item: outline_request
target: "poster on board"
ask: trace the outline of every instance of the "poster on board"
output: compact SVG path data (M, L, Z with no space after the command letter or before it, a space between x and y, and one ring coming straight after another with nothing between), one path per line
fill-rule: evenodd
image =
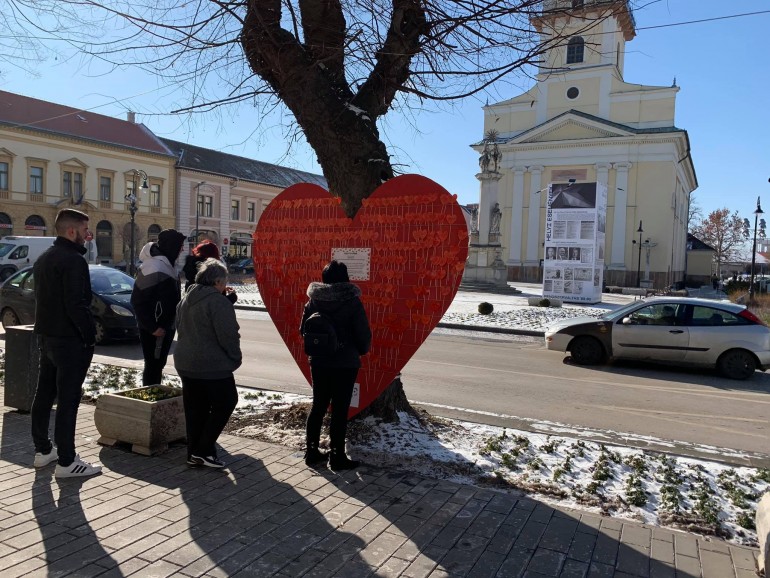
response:
M602 296L606 223L607 187L601 183L591 182L587 183L551 183L548 188L544 246L543 297L560 299L565 302L584 303L600 303Z

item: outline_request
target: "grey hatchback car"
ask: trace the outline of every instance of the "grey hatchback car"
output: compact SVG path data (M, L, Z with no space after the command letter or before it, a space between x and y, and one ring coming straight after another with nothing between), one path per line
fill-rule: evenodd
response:
M91 309L96 325L96 344L103 344L111 340L126 339L138 339L138 325L130 300L134 279L117 269L100 265L89 265L92 293ZM33 324L35 320L35 300L33 267L28 267L14 274L5 281L0 288L0 317L3 327L25 324Z
M757 369L764 371L770 364L770 329L743 305L728 302L694 298L656 297L639 301L605 314L598 318L578 318L556 322L545 328L545 344L547 349L571 353L573 362L587 365L600 363L609 358L625 359L714 368L725 377L736 379L749 379Z

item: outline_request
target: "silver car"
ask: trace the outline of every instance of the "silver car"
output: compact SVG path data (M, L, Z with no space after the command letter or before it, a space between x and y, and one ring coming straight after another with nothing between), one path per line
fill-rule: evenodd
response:
M749 379L757 369L764 371L770 364L770 328L743 305L728 302L693 298L658 297L639 301L596 318L578 318L556 322L548 326L545 333L546 349L571 353L572 361L587 365L600 363L609 358L624 359L716 368L720 374L732 379Z

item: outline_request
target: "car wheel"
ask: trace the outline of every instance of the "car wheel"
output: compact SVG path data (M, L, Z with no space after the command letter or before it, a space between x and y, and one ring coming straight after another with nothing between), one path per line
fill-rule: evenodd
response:
M572 358L577 364L584 365L594 365L603 361L605 355L601 343L593 337L581 336L576 338L571 342L569 350Z
M17 314L13 310L9 308L5 308L2 312L2 326L5 328L20 325L20 320Z
M103 325L101 321L97 319L95 322L95 342L97 345L101 345L107 342L106 332Z
M720 374L731 379L745 380L753 376L756 369L756 361L753 355L748 351L741 349L732 349L721 355L717 362L717 368Z

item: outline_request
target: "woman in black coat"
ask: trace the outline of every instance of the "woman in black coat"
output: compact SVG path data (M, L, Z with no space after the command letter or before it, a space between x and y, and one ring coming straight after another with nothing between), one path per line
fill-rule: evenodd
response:
M339 347L335 353L324 355L313 355L309 357L313 391L313 405L307 421L305 462L309 466L329 460L330 467L334 470L352 469L359 465L357 461L350 460L345 453L345 440L348 414L353 390L358 372L361 365L360 356L368 353L371 343L371 332L366 314L360 298L360 288L350 282L346 265L336 261L332 261L323 268L322 283L311 282L307 290L309 300L304 309L300 331L304 336L306 322L313 313L320 312L329 317L333 323ZM330 455L319 450L320 433L324 416L330 401L332 405L330 429Z

